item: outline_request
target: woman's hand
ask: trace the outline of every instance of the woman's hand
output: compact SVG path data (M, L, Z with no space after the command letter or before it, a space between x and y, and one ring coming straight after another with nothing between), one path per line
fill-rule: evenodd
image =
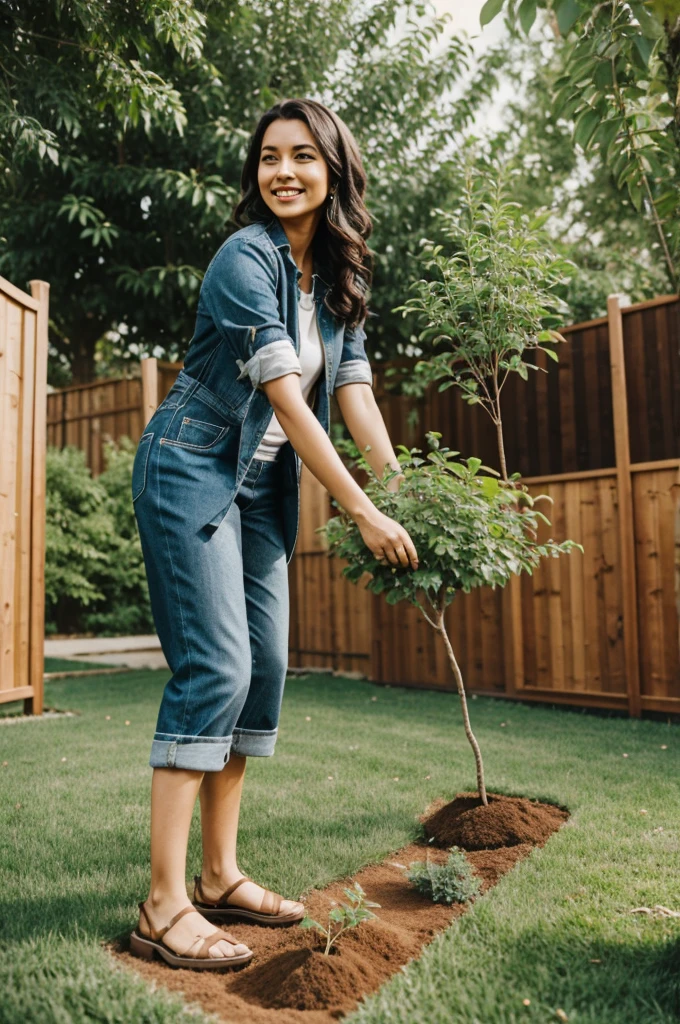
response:
M396 521L385 515L373 506L372 510L355 517L355 521L367 546L378 560L382 561L387 560L393 565L411 566L414 570L418 568L418 556L414 545L407 531Z

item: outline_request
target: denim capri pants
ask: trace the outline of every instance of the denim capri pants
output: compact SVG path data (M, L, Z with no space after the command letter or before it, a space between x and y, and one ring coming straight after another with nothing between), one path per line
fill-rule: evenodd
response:
M287 566L281 506L282 462L253 459L228 511L218 528L206 528L206 508L218 507L234 464L239 429L194 395L179 402L175 388L153 416L138 447L133 468L132 494L149 586L152 611L161 646L172 674L164 689L151 749L150 766L212 771L222 770L232 751L241 756L271 756L274 752L288 660L289 602Z

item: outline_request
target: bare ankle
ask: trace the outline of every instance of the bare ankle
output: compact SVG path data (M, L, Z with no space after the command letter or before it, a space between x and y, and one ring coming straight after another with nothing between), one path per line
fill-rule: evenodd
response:
M181 907L187 903L187 896L186 891L162 890L151 890L145 904L153 911L173 907Z
M234 879L241 876L242 873L234 862L226 864L219 864L203 865L200 878L207 884L213 883L217 884L227 880Z

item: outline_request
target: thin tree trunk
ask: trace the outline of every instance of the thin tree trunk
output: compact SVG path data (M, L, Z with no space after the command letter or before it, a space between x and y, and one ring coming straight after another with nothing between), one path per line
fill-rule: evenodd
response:
M505 454L502 421L499 419L496 423L497 437L499 456L502 477L504 481L508 480L506 459Z
M494 420L496 427L498 450L502 477L504 481L508 480L503 431L500 401L500 393L498 383L498 368L496 367L493 377L493 381L495 394L495 416Z
M461 702L465 731L474 753L476 764L478 792L484 806L488 805L485 783L484 768L480 748L472 731L469 718L466 695L462 675L444 625L445 595L442 593L437 619L437 629L441 634L446 647Z

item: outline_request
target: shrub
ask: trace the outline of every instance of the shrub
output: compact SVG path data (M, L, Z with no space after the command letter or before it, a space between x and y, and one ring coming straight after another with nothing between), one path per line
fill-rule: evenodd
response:
M410 864L406 876L419 892L429 897L435 902L451 904L468 902L479 894L481 887L481 880L474 874L471 866L464 854L458 847L453 846L448 859L445 864L434 864L430 862L415 861Z
M125 437L118 446L111 442L105 446L105 472L97 479L93 479L82 451L74 447L59 449L48 446L46 462L46 554L45 577L47 633L95 631L102 634L153 632L153 626L140 544L130 497L132 463L136 446Z

